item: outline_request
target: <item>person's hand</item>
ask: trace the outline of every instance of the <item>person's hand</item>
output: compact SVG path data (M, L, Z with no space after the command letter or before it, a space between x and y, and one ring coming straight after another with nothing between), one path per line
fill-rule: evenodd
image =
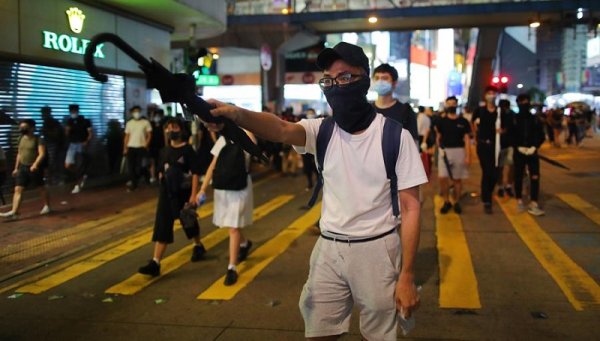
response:
M124 148L123 151L122 155L123 153L123 155L127 155L128 151L128 148Z
M422 144L421 142L420 148L421 146L421 151L426 151L427 149L427 143L423 142Z
M202 191L199 191L196 197L196 202L195 202L198 207L203 205L206 201L206 196L205 192L201 190Z
M445 150L443 148L439 148L439 153L441 157L444 157L445 155Z
M223 117L227 118L231 120L237 125L244 110L239 107L221 102L213 99L210 99L206 101L216 107L209 112L216 117Z
M519 147L517 148L518 152L520 152L522 154L527 155L528 149L529 148L523 147Z
M420 299L418 291L413 279L411 275L405 275L401 273L401 274L397 283L395 293L396 309L400 312L402 319L408 319L417 308L418 310Z
M37 171L38 168L36 164L32 164L34 165L31 165L30 170L32 173L36 171Z
M467 156L464 161L466 165L469 165L471 163L470 156Z
M527 155L533 155L536 151L536 147L534 146L530 147L527 150Z
M12 176L15 177L17 176L18 170L16 169L14 169L12 173Z

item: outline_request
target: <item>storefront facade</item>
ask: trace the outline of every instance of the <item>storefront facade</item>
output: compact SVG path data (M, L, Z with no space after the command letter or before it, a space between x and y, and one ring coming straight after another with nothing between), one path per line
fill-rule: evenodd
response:
M111 44L101 45L95 51L95 61L109 76L109 82L99 83L92 79L83 68L83 54L91 38L97 33L108 32L117 34L144 55L156 59L165 65L169 63L170 34L167 28L74 1L62 0L5 0L0 3L0 108L16 121L28 118L34 118L40 128L42 123L40 109L46 105L51 107L53 116L61 122L68 116L68 104L79 104L81 114L92 121L95 137L93 145L99 153L109 120L124 122L126 109L134 105L146 106L149 96L143 76L135 63ZM14 162L15 146L18 136L16 126L0 125L0 144L8 154L10 163ZM99 166L99 172L106 167Z

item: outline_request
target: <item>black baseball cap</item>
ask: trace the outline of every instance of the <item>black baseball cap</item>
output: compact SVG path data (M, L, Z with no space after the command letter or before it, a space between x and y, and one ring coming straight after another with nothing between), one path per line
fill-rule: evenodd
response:
M79 105L77 104L70 104L68 108L69 108L69 111L79 111Z
M369 65L369 61L362 48L358 46L344 42L341 42L332 48L326 48L318 54L316 65L322 70L326 70L337 60L341 59L350 65L364 68L366 74L368 75L370 70Z

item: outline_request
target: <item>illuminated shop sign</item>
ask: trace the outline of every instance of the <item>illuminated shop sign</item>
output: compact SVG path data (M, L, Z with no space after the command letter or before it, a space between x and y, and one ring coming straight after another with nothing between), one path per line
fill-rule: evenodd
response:
M64 34L58 34L54 32L43 30L43 48L75 54L84 54L86 49L90 42L90 40ZM85 16L81 10L75 7L70 8L66 12L70 29L75 33L82 33ZM103 51L104 44L99 44L96 48L94 55L97 58L105 58L105 55Z

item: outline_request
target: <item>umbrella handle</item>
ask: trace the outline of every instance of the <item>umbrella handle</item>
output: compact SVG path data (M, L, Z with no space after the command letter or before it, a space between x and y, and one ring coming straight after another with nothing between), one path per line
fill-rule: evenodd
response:
M100 73L95 64L94 57L94 53L96 50L97 46L106 42L110 42L138 63L142 67L151 67L151 62L118 36L112 33L100 33L93 37L87 47L84 56L84 63L87 70L90 75L91 76L98 81L105 82L109 79L105 74Z

